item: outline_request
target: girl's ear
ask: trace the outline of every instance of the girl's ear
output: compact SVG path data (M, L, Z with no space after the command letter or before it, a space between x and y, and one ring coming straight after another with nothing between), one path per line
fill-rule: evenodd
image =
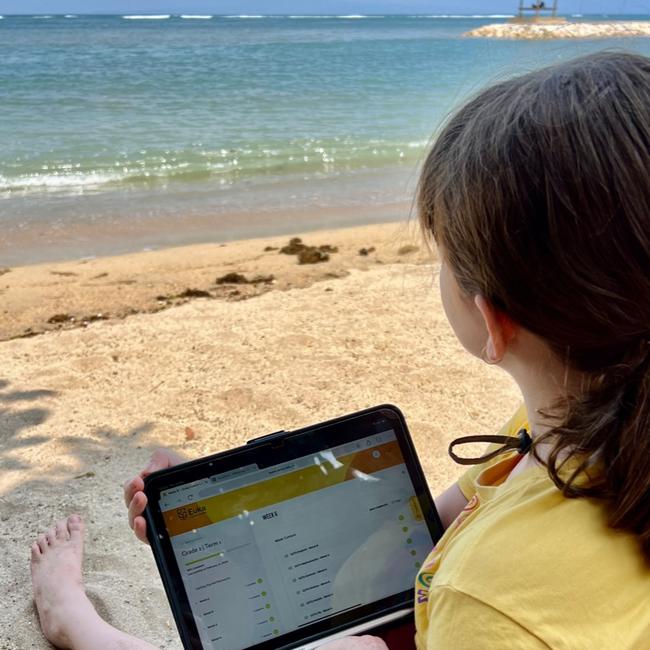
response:
M515 323L506 315L501 312L496 308L483 296L479 294L474 297L474 302L482 317L484 322L487 334L487 341L485 345L485 354L489 363L495 364L500 362L507 351L508 345L515 335L517 329Z

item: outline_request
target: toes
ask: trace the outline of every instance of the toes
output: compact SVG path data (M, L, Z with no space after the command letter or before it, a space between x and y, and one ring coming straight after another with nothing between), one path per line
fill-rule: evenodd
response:
M71 540L75 542L83 542L84 522L80 516L75 514L68 517L66 521L67 525L67 529L69 533Z
M56 542L56 529L57 528L53 527L46 532L45 535L47 542L50 546L53 546Z
M37 539L36 543L40 549L41 553L45 553L46 552L48 547L48 543L46 538L44 534L40 534Z
M32 562L36 562L40 559L42 555L41 550L37 542L34 542L31 547L31 556Z
M32 552L35 553L35 548L38 548L39 556L47 552L48 548L75 538L79 539L83 532L83 523L81 519L78 515L73 515L65 519L59 520L53 527L44 533L39 535L36 541L32 547Z
M55 530L56 539L59 541L67 541L69 538L69 534L67 525L67 521L64 519L60 520L56 523Z

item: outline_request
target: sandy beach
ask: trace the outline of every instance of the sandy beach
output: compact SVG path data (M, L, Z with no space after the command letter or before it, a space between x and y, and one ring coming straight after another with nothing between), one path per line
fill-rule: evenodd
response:
M619 14L591 7L560 24L514 24L516 2L494 14L489 6L428 9L426 15L372 9L302 8L284 16L285 3L269 2L264 11L215 7L202 20L187 20L189 7L149 9L112 2L57 11L51 1L47 15L23 13L39 3L23 1L15 12L0 11L3 111L0 121L0 507L1 589L0 650L48 650L32 597L29 546L60 519L77 512L86 522L84 578L89 597L107 622L164 650L183 649L151 551L129 529L122 485L146 467L153 452L164 446L189 459L219 453L271 432L298 428L388 402L403 411L434 498L465 471L448 456L449 441L460 436L495 433L520 406L521 394L509 374L468 354L456 339L440 303L438 252L419 232L414 199L429 147L451 115L481 88L546 65L610 48L650 56L648 6L618 6ZM326 614L327 581L314 568L324 595L309 594L316 618ZM421 545L409 558L414 573L422 566ZM408 543L418 542L409 526L400 525ZM270 624L276 614L254 601ZM338 524L331 533L345 540L345 527ZM203 572L198 557L185 564ZM222 539L224 550L244 549Z
M447 486L462 471L446 456L446 445L456 435L494 431L518 405L518 393L507 375L470 357L458 344L444 316L437 291L437 257L420 242L411 226L391 224L299 235L306 246L320 247L330 260L300 265L296 254L282 254L277 249L288 244L288 236L218 245L210 244L87 261L12 268L1 276L3 311L0 323L3 370L0 383L1 421L0 532L4 556L0 576L5 605L0 616L0 649L50 648L41 635L31 599L28 558L30 542L56 519L75 511L87 519L85 571L89 595L110 622L163 648L181 648L149 548L136 541L127 525L121 484L141 469L156 446L168 446L191 458L236 446L251 437L280 429L297 427L387 401L404 410L433 493ZM216 282L232 273L245 277L247 283Z

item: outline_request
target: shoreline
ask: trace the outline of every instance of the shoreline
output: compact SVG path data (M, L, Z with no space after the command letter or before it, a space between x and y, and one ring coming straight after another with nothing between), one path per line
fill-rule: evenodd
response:
M246 181L223 187L215 180L192 183L175 183L167 188L131 190L61 195L44 193L0 198L4 217L0 237L0 267L116 255L166 247L218 241L223 242L319 229L327 229L401 220L409 214L419 173L416 166L405 165L401 168L387 167L369 170L352 170L342 175L319 178L278 177L273 179L259 179L253 183Z
M144 219L128 219L123 217L63 223L49 222L20 224L6 223L0 233L0 268L32 266L40 264L72 262L161 250L182 246L230 242L360 226L395 222L409 218L411 204L408 200L363 206L318 206L305 209L301 207L270 211L235 211L222 214L160 215Z
M367 270L381 265L405 263L430 264L435 258L420 239L415 220L343 228L306 231L228 242L203 243L111 256L37 264L0 269L0 295L4 304L0 320L0 341L32 337L46 332L88 327L92 322L119 320L140 313L153 313L197 299L236 302L259 296L270 291L308 287L317 282L345 277L353 270ZM305 246L324 247L327 259L301 265L297 254L284 254L279 251L294 237L299 237Z

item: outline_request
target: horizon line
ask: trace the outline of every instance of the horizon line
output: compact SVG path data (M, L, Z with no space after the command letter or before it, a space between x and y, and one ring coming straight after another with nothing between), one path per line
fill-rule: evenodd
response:
M143 13L135 13L125 14L121 12L116 13L100 12L93 12L89 13L4 13L0 15L16 17L58 17L75 16L79 17L86 16L114 16L133 15L144 16L167 15L174 17L180 17L184 15L210 15L214 17L301 17L307 18L312 17L374 17L397 16L428 17L477 17L513 16L517 14L500 14L494 13L486 14L472 13L466 14L456 13L424 14L408 12L400 13L386 13L374 14L370 13L362 14L330 14L326 13L310 14L230 14L198 14L169 12L165 14ZM585 13L577 14L573 12L560 15L585 16L637 15L642 16L650 16L650 11L645 13L625 12Z

